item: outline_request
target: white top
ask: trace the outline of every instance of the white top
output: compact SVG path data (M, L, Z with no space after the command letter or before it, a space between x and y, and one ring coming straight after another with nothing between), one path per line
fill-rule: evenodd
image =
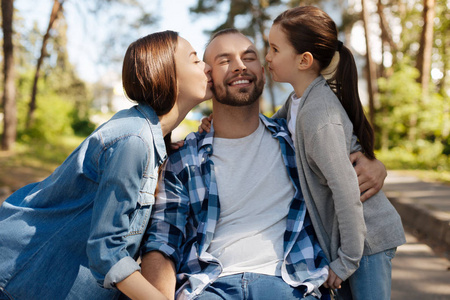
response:
M292 96L290 112L290 118L288 122L288 129L291 134L291 137L293 141L293 142L295 146L295 140L296 136L295 131L296 126L295 125L297 118L298 111L299 105L301 101L301 97L299 98L298 99L294 93Z
M289 207L295 192L284 164L279 143L260 121L258 129L247 137L235 139L214 138L212 159L214 164L220 203L220 214L213 239L207 251L219 259L223 266L222 276L246 272L251 272L263 274L281 276L281 267L283 260L283 239Z

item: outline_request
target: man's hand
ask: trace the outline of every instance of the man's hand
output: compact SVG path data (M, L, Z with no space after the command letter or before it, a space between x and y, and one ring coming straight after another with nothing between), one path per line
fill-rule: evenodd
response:
M387 175L386 169L383 163L376 159L371 160L366 157L363 153L359 152L355 152L350 155L350 159L355 169L356 173L358 177L359 186L361 194L360 199L362 203L380 191L383 186L385 179Z
M213 116L211 113L208 117L204 117L200 120L201 122L201 123L198 128L198 132L201 133L204 131L206 131L208 133L210 132L211 126L211 122L213 118Z
M330 267L329 272L329 273L327 281L323 284L325 288L338 289L342 288L341 287L342 279L339 278Z

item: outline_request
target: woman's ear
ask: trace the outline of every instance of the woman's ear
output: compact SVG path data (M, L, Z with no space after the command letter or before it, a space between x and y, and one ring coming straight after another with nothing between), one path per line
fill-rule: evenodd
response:
M310 68L313 65L314 59L311 53L309 52L305 52L301 54L297 54L299 55L299 59L298 66L299 70L306 70Z

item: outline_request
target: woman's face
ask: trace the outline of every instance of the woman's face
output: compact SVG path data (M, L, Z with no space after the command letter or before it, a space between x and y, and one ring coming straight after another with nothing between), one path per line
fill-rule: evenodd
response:
M197 54L188 41L181 37L178 38L177 48L175 52L175 57L178 92L178 99L182 98L184 99L201 102L212 98L212 94L211 90L212 82L210 74L211 72L211 67L198 58Z

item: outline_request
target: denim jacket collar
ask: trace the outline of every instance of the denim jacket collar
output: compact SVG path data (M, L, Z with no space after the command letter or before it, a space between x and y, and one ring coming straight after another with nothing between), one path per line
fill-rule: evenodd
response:
M154 138L154 145L159 158L159 163L161 164L167 158L167 154L164 141L164 137L162 131L160 122L158 117L153 109L148 105L140 104L136 106L136 107L147 119Z

